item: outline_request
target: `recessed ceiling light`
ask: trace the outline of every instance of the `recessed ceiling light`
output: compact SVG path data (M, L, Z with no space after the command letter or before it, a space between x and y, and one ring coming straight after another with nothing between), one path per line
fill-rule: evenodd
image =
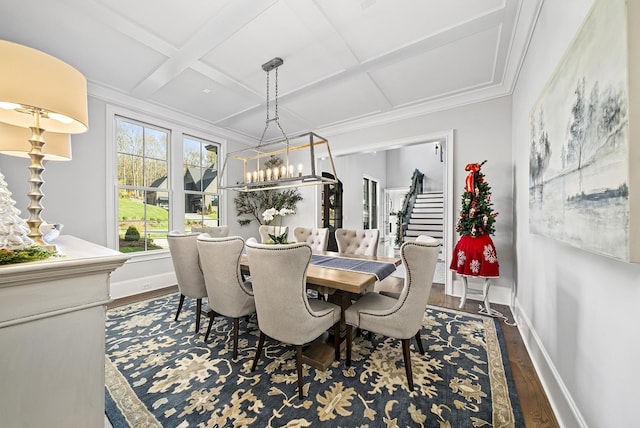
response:
M208 94L212 91L211 90L207 88L206 88L202 90L203 93Z

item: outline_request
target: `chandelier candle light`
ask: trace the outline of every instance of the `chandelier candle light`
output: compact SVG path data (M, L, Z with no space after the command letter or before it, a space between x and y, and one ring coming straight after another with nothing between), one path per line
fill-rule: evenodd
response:
M257 146L241 150L227 154L221 173L221 180L226 180L226 170L229 165L234 163L243 170L242 181L231 184L221 183L221 188L245 192L337 183L337 178L323 177L316 169L316 158L320 157L328 159L332 170L333 177L337 177L328 141L324 138L312 132L308 132L291 137L287 136L279 122L278 107L278 67L284 63L281 58L275 58L262 65L267 77L266 98L267 111L264 130ZM272 121L277 125L284 139L273 142L264 143L265 134ZM274 117L270 119L269 74L275 69L275 78ZM283 165L279 168L268 168L264 165L270 158L284 156Z

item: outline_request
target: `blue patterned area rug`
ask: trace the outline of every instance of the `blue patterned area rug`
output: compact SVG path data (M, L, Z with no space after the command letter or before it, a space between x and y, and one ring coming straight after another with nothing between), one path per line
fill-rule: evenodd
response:
M205 320L200 334L194 335L194 309L181 313L180 322L173 322L179 295L173 295L107 310L106 351L106 413L114 428L129 427L313 427L321 425L336 427L523 427L524 423L507 359L500 326L494 318L431 306L426 309L421 333L426 352L423 357L415 349L412 341L412 360L415 390L408 392L400 341L375 335L370 339L365 335L355 338L352 367L346 368L343 358L322 372L303 364L305 399L298 399L294 349L267 338L261 360L255 372L250 372L259 334L254 318L247 322L241 320L238 361L232 361L232 321L220 316L215 323L208 341L204 343Z

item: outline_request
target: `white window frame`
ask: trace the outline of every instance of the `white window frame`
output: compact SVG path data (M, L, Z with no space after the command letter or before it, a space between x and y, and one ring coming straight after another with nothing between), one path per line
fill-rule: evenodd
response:
M206 192L205 190L195 191L188 191L184 189L184 182L179 183L182 190L183 194L182 202L186 201L186 195L200 195L204 200L207 195L217 195L218 199L217 203L218 203L217 209L218 213L217 225L221 225L220 212L220 203L222 198L220 186L220 182L221 160L220 156L221 144L214 141L210 138L205 138L197 137L191 134L183 133L182 135L181 142L183 142L186 137L201 144L206 143L213 144L217 146L216 156L217 160L218 175L216 176L218 193ZM184 206L183 205L182 213L186 215ZM184 169L184 156L182 162L182 166ZM183 215L183 217L183 227L185 220ZM184 155L184 150L182 150L182 154Z
M172 175L171 168L171 158L170 147L173 131L170 129L164 128L157 125L146 122L142 122L132 118L119 115L114 116L114 132L117 127L115 122L128 123L151 130L156 130L167 134L166 160L167 172L167 178L170 179ZM117 183L118 172L116 170L116 193L118 196L121 189L134 189L138 191L148 192L151 191L166 193L169 199L172 197L169 184L166 189L150 187L149 183L141 183L136 186L121 184ZM172 212L170 209L167 225L168 228L167 233L171 230L171 220ZM116 162L114 166L117 170L118 163L117 156L119 152L114 144L114 150L116 154ZM147 249L140 252L148 253L155 251L162 251L162 249L157 249L151 250ZM147 159L151 159L145 153L143 157L145 165ZM119 212L116 208L118 222L115 223L119 223ZM145 232L147 229L147 220L145 220ZM146 231L144 235L149 235Z
M183 136L187 136L209 141L219 144L218 157L218 168L221 168L221 159L225 159L227 141L214 133L196 126L128 109L116 105L106 104L105 134L106 142L105 164L106 192L106 239L107 247L117 250L118 235L117 218L118 205L117 151L115 144L116 117L120 117L166 129L170 131L169 151L169 184L168 188L169 196L169 230L184 232L184 192L182 179L183 157ZM129 263L139 261L170 257L169 250L167 249L126 253L131 256ZM220 224L226 224L226 200L222 192L219 192L219 205L218 216Z

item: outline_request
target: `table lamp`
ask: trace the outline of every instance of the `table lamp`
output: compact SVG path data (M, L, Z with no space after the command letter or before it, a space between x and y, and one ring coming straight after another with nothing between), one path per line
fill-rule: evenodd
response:
M31 147L29 140L32 134L29 129L15 126L0 122L0 154L19 157L28 158ZM72 151L70 135L66 134L47 132L46 137L46 144L42 147L43 161L67 161L72 159Z
M28 235L38 246L45 246L39 227L42 222L40 214L42 210L41 200L43 196L41 189L42 184L43 160L46 156L44 131L66 134L86 132L88 121L86 79L79 71L55 57L32 48L0 39L0 54L3 64L0 68L0 122L31 129L31 134L27 141L31 144L27 155L31 158L29 183L30 187L29 196L30 202L28 207L29 217L27 221L30 231Z

